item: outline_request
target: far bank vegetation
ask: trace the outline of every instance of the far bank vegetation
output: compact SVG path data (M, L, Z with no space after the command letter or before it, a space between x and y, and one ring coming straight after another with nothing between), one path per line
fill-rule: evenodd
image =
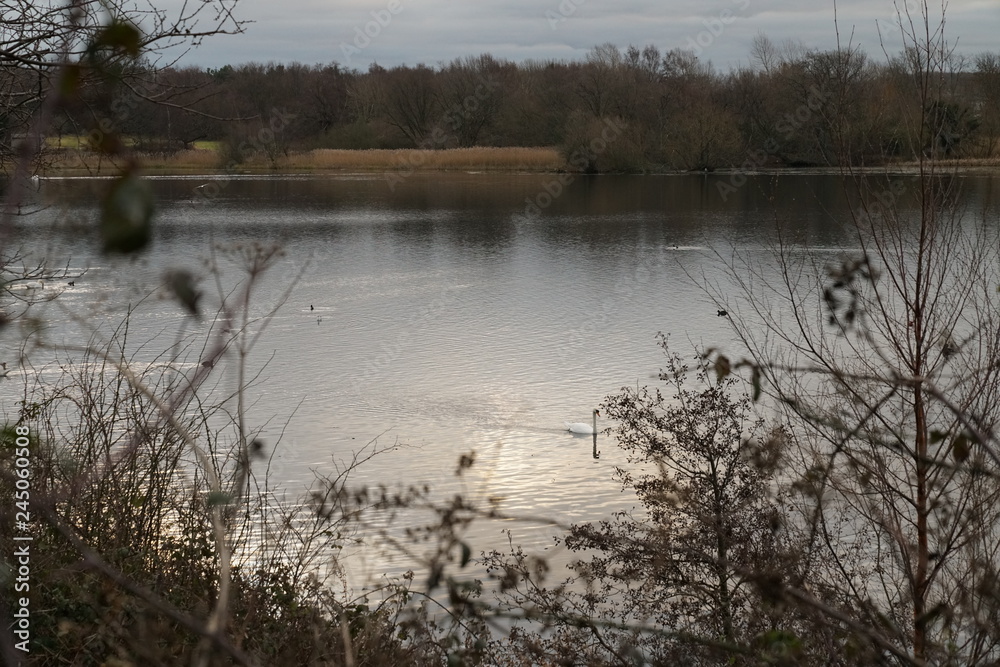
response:
M95 95L77 113L61 112L47 135L39 169L87 170L106 168L89 146L110 132L123 137L151 168L170 171L247 170L435 169L621 172L747 168L878 166L927 158L978 166L1000 165L1000 53L985 52L971 58L949 56L945 84L928 109L916 110L907 92L910 51L877 60L857 48L818 52L792 43L778 45L762 35L755 40L745 66L722 73L683 49L662 52L655 46L620 48L610 43L593 48L582 62L510 62L485 54L434 67L422 65L356 70L334 63L323 65L252 63L217 68L167 68L147 76L142 59L130 65L114 95ZM620 124L625 130L608 145L589 146L604 121ZM13 123L4 129L2 164L7 168L21 131ZM929 121L918 142L910 141L906 121L918 112ZM30 84L8 69L10 91ZM586 161L572 159L586 145Z

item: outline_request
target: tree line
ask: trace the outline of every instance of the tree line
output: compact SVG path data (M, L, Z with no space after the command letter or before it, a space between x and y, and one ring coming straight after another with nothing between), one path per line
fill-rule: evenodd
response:
M80 105L62 111L51 129L56 135L101 137L113 133L132 138L138 150L176 151L208 139L233 148L250 138L276 154L319 148L355 149L446 148L482 146L559 146L569 156L611 120L627 128L623 135L585 167L592 171L701 170L739 166L750 160L753 167L872 165L924 156L940 158L995 158L1000 134L1000 53L986 52L971 58L948 55L946 84L928 109L918 110L912 61L921 57L912 49L879 63L857 48L828 51L810 50L793 43L777 44L761 34L753 44L749 65L722 73L681 48L662 52L655 46L620 48L612 44L597 45L581 62L533 61L515 63L484 54L433 67L426 65L348 69L335 63L324 65L253 63L218 68L182 67L155 68L143 59L121 66L115 87L98 86L81 95ZM7 90L37 88L36 74L24 68L10 67L2 71ZM904 123L917 112L927 117L927 125L915 138ZM17 114L10 111L3 118L9 141L19 131ZM276 112L289 119L276 133L268 125Z

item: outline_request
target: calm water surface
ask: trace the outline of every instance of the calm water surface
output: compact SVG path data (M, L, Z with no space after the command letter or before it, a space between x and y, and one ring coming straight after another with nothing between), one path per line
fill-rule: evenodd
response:
M287 254L266 277L255 299L255 312L262 316L292 290L254 349L251 421L273 452L271 481L293 497L369 442L398 447L367 462L352 478L359 484L429 483L443 495L459 491L479 499L502 495L504 511L572 522L604 518L635 503L612 478L615 467L626 463L606 436L599 436L600 459L592 458L592 440L564 432L563 421L589 421L591 410L623 385L652 384L663 359L654 336L664 331L681 354L692 354L695 345L721 347L737 357L741 352L727 324L692 278L723 282L722 264L712 254L737 248L765 261L776 220L791 226L795 242L832 257L852 246L842 227L848 212L842 179L831 175L756 176L723 201L717 186L724 176L579 177L537 217L524 218L526 199L537 199L551 175L414 174L392 192L381 175L248 177L215 185L206 177L153 179L159 204L155 243L140 261L102 258L86 227L95 217L95 193L108 182L86 179L44 180L38 199L52 207L18 225L18 241L57 264L89 269L56 303L34 310L46 319L50 338L80 343L85 335L66 313L94 313L105 329L120 320L126 304L133 305L131 342L152 341L136 355L152 355L205 326L187 322L174 302L149 295L166 267L186 267L199 272L215 243L281 242ZM490 522L470 534L474 551L506 542L499 530L510 527L516 540L541 550L558 530L533 524ZM981 176L964 178L971 210L995 215L992 192L1000 180ZM352 574L356 586L366 576L410 567L407 558L370 553ZM453 475L459 455L475 450L476 465L459 480ZM220 391L234 385L233 363L219 367ZM223 287L233 286L240 273L223 257ZM0 343L7 363L14 359L12 331ZM16 408L10 393L0 395L0 409L9 414ZM205 184L219 195L207 200L195 189Z

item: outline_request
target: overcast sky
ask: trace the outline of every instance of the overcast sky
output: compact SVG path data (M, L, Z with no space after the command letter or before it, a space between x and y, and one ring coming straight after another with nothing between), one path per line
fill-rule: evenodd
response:
M508 60L579 60L596 44L610 42L621 46L654 44L662 50L686 48L723 70L749 62L750 44L757 33L764 33L774 41L795 40L810 48L831 49L836 43L833 0L480 0L239 0L236 16L251 22L243 35L213 37L183 58L182 64L212 67L254 61L331 63L364 70L374 61L384 66L423 63L434 66L461 57L486 53ZM893 54L902 46L892 0L841 0L837 3L841 41L858 43L871 55L881 57L878 29L882 30L886 47ZM1000 50L1000 0L951 0L947 12L946 34L964 55ZM917 0L898 0L900 6L916 4ZM372 37L359 35L366 30Z

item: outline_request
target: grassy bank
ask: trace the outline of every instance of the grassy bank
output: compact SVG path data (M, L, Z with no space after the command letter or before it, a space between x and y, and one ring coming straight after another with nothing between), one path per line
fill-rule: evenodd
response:
M228 157L223 150L201 149L184 150L171 154L141 152L135 154L147 172L165 174L209 173L231 171L251 173L285 172L396 171L445 171L550 172L564 169L567 164L556 148L496 147L475 147L443 150L400 149L396 150L359 150L319 149L303 152L282 153L270 156L262 153L244 156L237 160ZM112 175L118 172L120 162L90 151L62 150L51 154L43 170L46 175L88 174L93 175Z
M219 142L202 142L196 148L170 153L132 152L147 173L166 175L207 174L228 172L245 173L300 173L448 171L524 172L547 173L565 171L569 166L557 147L480 147L437 150L407 149L370 149L366 150L324 149L268 155L260 152L233 159ZM108 176L120 173L122 160L86 150L66 148L50 152L40 170L43 175L81 175ZM964 158L941 160L934 163L940 170L993 171L1000 168L1000 158ZM917 162L904 161L880 167L870 167L865 171L896 170L906 171L919 167ZM717 169L720 174L737 172L741 169ZM784 168L780 171L803 171L803 168ZM662 173L658 169L652 168L653 173ZM663 173L677 173L674 169Z

